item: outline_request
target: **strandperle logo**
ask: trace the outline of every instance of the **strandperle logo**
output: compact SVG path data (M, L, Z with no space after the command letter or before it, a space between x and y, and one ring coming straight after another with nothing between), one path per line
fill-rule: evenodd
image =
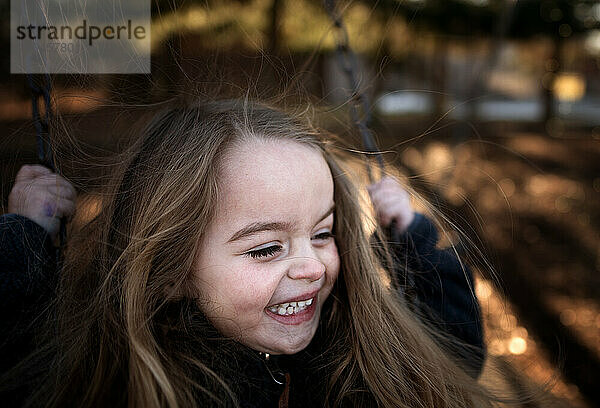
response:
M150 0L11 0L11 73L150 73Z
M125 38L130 39L135 38L140 40L146 38L146 28L140 25L133 27L131 20L127 20L127 25L115 26L109 25L102 27L88 24L87 20L83 20L83 24L74 28L70 26L37 26L33 25L17 27L17 39L21 40L25 39L38 40L44 39L53 40L72 40L73 38L83 40L88 40L88 44L92 46L94 41L103 38L108 40Z

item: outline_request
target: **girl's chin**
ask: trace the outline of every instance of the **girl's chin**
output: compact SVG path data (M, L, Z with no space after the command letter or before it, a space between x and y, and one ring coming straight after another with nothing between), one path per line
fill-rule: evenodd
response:
M266 351L266 353L268 353L272 355L292 355L297 353L303 350L307 347L310 342L306 342L306 344L304 344L292 347L274 347L272 351Z
M281 354L285 354L290 355L295 354L303 350L309 345L310 341L309 339L308 341L306 341L301 344L294 346L296 347L291 347L287 348L280 353Z
M315 331L311 330L311 332L301 338L295 337L290 338L288 342L283 341L284 337L280 339L283 340L276 343L273 343L266 347L260 347L254 349L256 350L274 355L290 355L295 354L305 349L310 343L313 337L314 337Z

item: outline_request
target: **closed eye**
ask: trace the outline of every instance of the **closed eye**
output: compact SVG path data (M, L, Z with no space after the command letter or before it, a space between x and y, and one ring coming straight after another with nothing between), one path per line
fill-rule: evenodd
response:
M258 258L262 258L274 255L282 250L282 246L278 245L273 245L267 247L247 252L242 255L256 259ZM328 231L314 235L312 238L321 241L326 241L334 237L334 234Z
M273 245L268 247L256 250L250 251L242 255L249 257L254 258L260 258L264 257L271 256L281 251L282 247L278 245Z
M334 237L333 233L327 231L315 235L313 238L319 240L327 240Z

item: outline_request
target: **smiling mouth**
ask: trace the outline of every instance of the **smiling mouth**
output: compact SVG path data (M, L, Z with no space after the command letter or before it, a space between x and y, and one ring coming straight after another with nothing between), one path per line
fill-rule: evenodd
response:
M282 316L294 315L299 313L307 309L314 301L314 297L305 300L279 304L268 307L268 310L273 313Z

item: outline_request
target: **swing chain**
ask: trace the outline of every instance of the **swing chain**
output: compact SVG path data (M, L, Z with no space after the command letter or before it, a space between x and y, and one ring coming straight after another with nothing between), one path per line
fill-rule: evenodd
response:
M375 156L381 175L385 174L383 158L369 127L371 119L371 109L368 98L360 89L360 85L357 74L358 68L357 57L350 47L348 32L343 22L341 14L336 7L335 0L323 0L324 7L333 23L333 31L336 43L336 57L339 65L349 81L351 89L351 100L349 106L350 116L362 139L363 147L367 153L366 168L370 184L375 183L370 164L369 156ZM405 298L410 308L414 310L419 307L414 278L413 274L402 267L402 263L395 256L393 268L403 284L403 290ZM388 233L391 239L392 244L398 245L401 241L396 220L392 220Z
M55 172L54 156L50 139L50 119L52 114L51 99L51 83L49 73L36 78L32 73L27 75L28 84L31 90L32 96L32 112L33 122L36 130L36 134L38 154L39 161L45 166ZM40 101L43 105L44 116L41 116L42 107Z
M358 66L356 54L350 49L348 32L343 22L341 14L336 7L335 0L324 0L324 6L326 11L333 23L333 32L336 44L336 57L338 64L348 79L350 87L351 95L349 106L350 117L361 137L363 146L367 153L367 157L371 156L375 156L382 175L384 172L384 163L383 158L374 140L374 138L369 126L371 119L371 108L367 95L360 91L360 85L357 74L358 70ZM369 164L367 163L367 173L371 184L374 180Z
M36 133L37 149L38 159L42 165L48 168L53 172L57 172L54 159L54 153L51 142L50 131L50 123L53 112L51 102L51 79L50 74L46 73L38 77L31 74L27 74L27 81L31 91L32 97L32 117ZM60 267L61 263L61 255L62 249L66 240L66 220L63 216L61 220L59 234L59 245L56 251L56 258L57 266ZM41 115L42 107L40 101L43 105L43 116Z

